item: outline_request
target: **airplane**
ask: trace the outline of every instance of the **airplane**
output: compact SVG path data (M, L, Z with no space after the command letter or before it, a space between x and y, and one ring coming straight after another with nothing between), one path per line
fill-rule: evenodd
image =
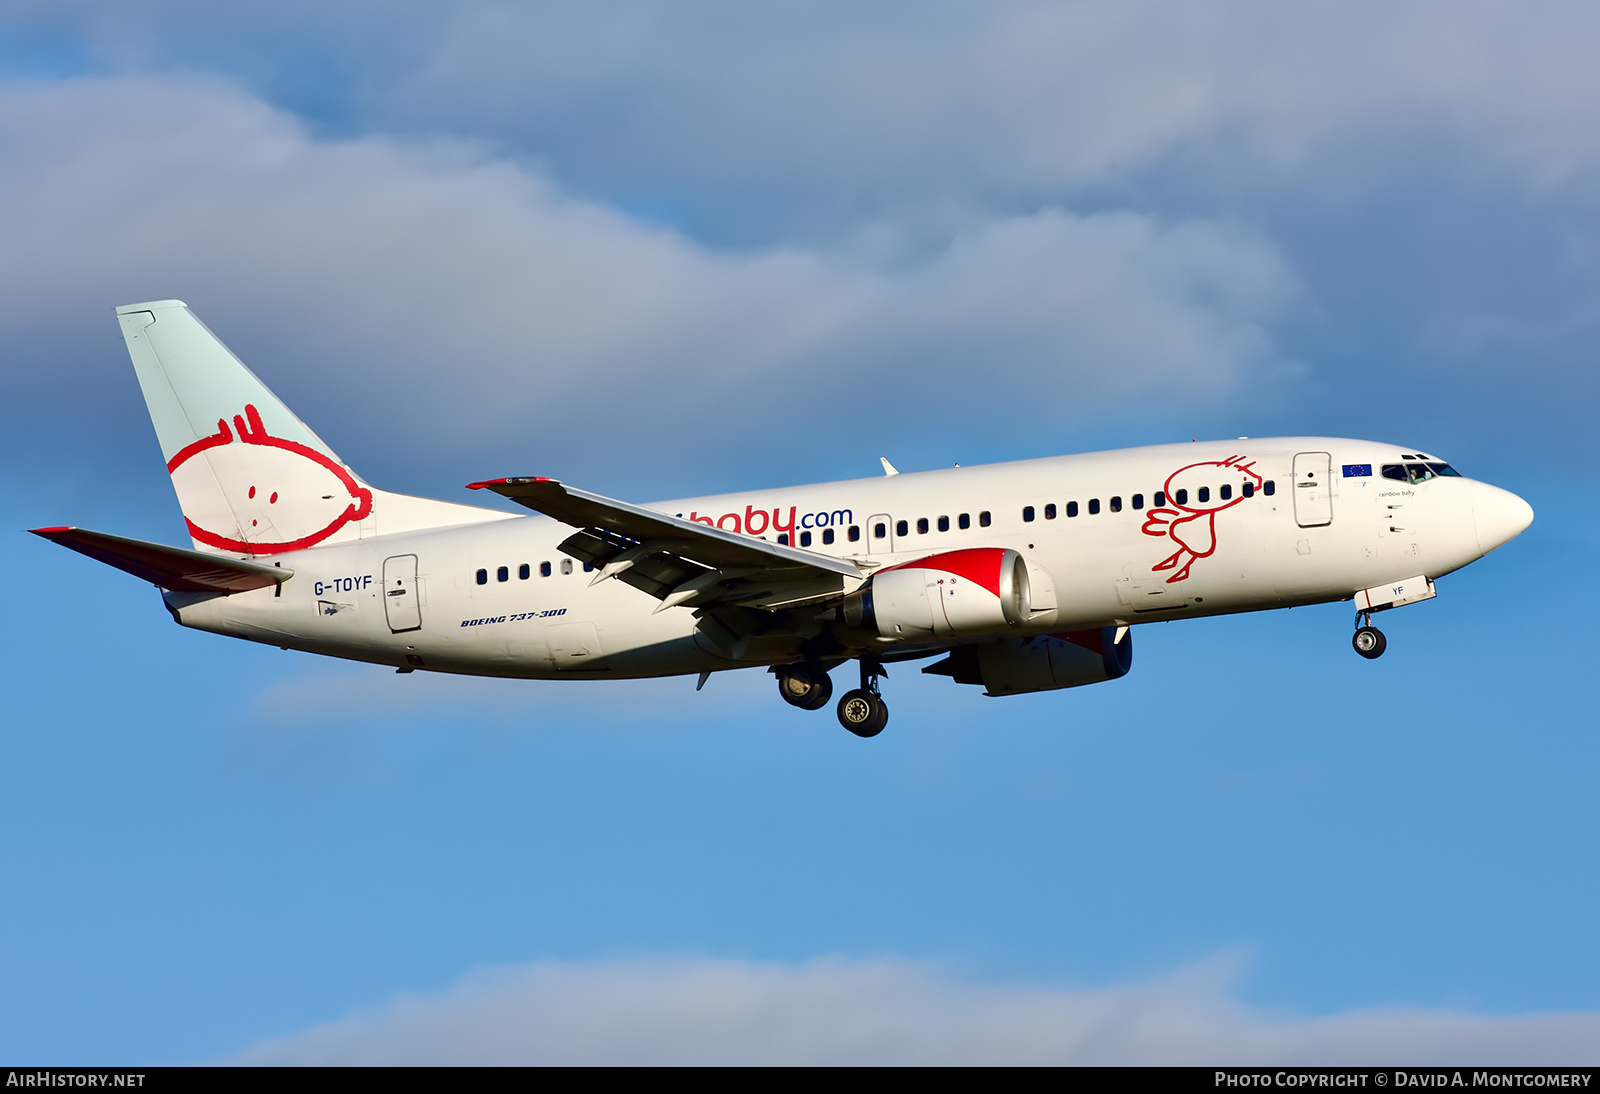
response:
M862 738L879 734L889 719L879 682L890 664L941 657L921 670L1004 697L1116 680L1132 668L1132 630L1143 623L1353 600L1355 652L1376 659L1387 645L1371 616L1436 596L1435 581L1510 541L1532 523L1532 507L1512 492L1460 475L1447 461L1413 447L1321 436L1194 442L900 474L885 457L882 476L635 505L542 477L501 477L468 484L526 506L530 515L382 491L356 475L179 300L125 305L115 310L193 543L187 550L69 526L31 531L154 584L179 625L281 647L413 670L528 679L597 680L698 674L697 691L717 671L764 666L788 704L815 711L832 700L831 670L856 660L860 682L835 705L840 724Z

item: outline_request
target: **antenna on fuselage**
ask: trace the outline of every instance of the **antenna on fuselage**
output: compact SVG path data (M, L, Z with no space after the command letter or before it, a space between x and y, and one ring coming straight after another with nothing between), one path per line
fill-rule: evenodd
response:
M880 457L880 462L884 470L885 476L894 476L899 474L898 470L890 462L886 457Z

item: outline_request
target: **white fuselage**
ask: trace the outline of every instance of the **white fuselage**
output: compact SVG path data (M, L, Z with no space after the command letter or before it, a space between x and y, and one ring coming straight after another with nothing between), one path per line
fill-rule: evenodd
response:
M1054 633L1347 599L1356 591L1420 574L1435 579L1476 559L1522 530L1524 503L1503 490L1458 476L1413 483L1383 478L1379 468L1413 454L1388 444L1331 438L1280 438L1170 445L915 473L658 503L653 510L857 562L866 573L948 550L1001 546L1021 553L1029 567L1034 615L1017 633ZM657 611L658 600L617 580L600 581L557 547L576 530L545 516L530 515L411 532L377 534L265 558L295 572L282 586L226 596L166 592L167 604L182 624L275 645L408 668L524 678L622 678L697 673L794 659L792 652L711 644L689 606ZM415 555L414 616L397 620L385 604L384 571L407 572Z

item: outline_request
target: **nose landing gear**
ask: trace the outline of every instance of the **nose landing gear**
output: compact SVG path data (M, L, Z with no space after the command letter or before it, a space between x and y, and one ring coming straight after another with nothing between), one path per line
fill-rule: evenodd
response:
M1356 653L1367 659L1376 659L1384 653L1386 648L1386 639L1382 632L1370 624L1370 612L1362 611L1357 613L1356 619L1357 627L1352 639L1352 644Z
M837 707L837 716L843 727L860 737L873 737L882 731L888 720L888 707L878 692L878 677L888 675L881 663L864 658L860 660L861 672L861 687L847 692L841 699Z

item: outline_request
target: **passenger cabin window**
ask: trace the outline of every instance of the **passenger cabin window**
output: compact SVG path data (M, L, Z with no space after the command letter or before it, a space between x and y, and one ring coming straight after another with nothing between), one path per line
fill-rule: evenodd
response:
M982 511L979 515L979 521L980 527L989 527L991 524L991 515L989 511Z
M551 576L552 572L552 565L548 560L540 563L540 572L541 576L547 578Z
M1197 493L1198 502L1203 503L1209 502L1210 498L1210 491L1209 487L1199 487Z
M789 533L779 533L777 537L777 542L781 545L790 545Z
M1056 519L1057 513L1056 505L1053 502L1044 506L1044 519L1049 520Z
M488 573L486 569L481 569L481 568L476 571L476 582L480 585L486 585L488 582Z
M1032 522L1035 518L1035 509L1031 506L1023 507L1022 514L1024 522Z
M1091 499L1088 503L1088 514L1095 515L1099 513L1101 507L1099 499Z
M1186 489L1180 489L1174 492L1174 500L1177 505L1185 505L1188 500L1188 493Z
M1225 484L1219 488L1219 496L1221 500L1229 500L1232 496L1232 488L1230 484Z
M506 566L500 566L497 570L497 580L500 582L505 582L509 580L509 568Z
M592 572L594 568L592 562L584 562L582 567L584 572Z
M958 518L958 527L962 530L966 530L970 528L971 524L970 514L966 513L961 513Z
M950 529L950 518L946 515L941 515L937 520L937 527L940 532L948 532Z
M887 537L887 527L885 523L880 522L875 524L873 534L875 538L881 539Z
M526 580L530 578L531 574L531 568L529 564L525 563L519 566L518 573L519 580Z
M1266 480L1263 484L1262 489L1262 493L1267 496L1272 496L1275 492L1275 484L1274 480Z
M1144 507L1144 495L1140 494L1134 494L1131 500L1133 510L1142 510Z
M1247 482L1242 485L1241 493L1244 498L1251 498L1254 494L1254 484Z
M826 545L835 543L835 531L832 527L823 530L822 535L822 542Z
M850 542L857 542L860 538L860 526L850 525L847 532L847 537Z
M917 519L917 532L920 534L926 534L929 530L929 521L927 517Z
M1115 496L1110 499L1109 505L1112 512L1121 512L1123 507L1122 498L1119 496Z
M1079 515L1079 503L1075 501L1071 501L1066 504L1066 516L1073 519Z
M895 531L897 536L903 537L909 534L909 526L907 520L900 520L896 522Z
M803 531L799 533L799 544L802 548L811 546L812 540L812 533L809 531Z
M560 572L564 575L570 575L573 571L573 561L569 558L563 558L560 564Z
M1156 507L1160 507L1166 505L1166 497L1164 491L1155 491L1153 498L1153 503Z

